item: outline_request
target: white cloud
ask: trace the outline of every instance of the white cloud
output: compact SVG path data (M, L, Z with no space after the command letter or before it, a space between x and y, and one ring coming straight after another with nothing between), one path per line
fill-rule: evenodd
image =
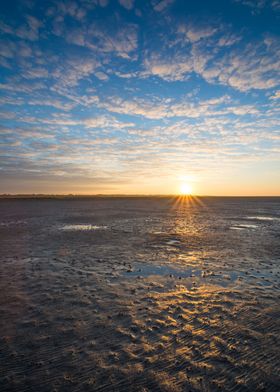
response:
M16 47L15 43L10 41L5 40L1 39L3 40L0 40L0 55L4 57L9 59L14 57L16 51Z
M87 47L102 53L114 54L120 57L128 59L130 58L132 53L135 52L138 46L138 29L136 25L132 24L124 24L116 29L110 30L106 28L96 28L96 26L92 26L87 33L88 34Z
M107 74L101 71L99 71L95 73L95 76L99 79L103 81L107 81L109 78Z
M117 21L106 25L90 24L85 27L82 24L79 26L68 30L63 20L54 23L53 34L64 37L67 42L72 45L73 44L91 49L96 55L98 54L99 58L106 56L116 56L128 59L135 57L138 44L138 28L135 24Z
M252 14L257 14L261 12L264 8L271 8L275 11L279 11L280 9L280 1L278 0L233 0L234 2L239 3L252 9Z
M174 3L175 0L153 0L152 4L155 11L160 12L164 11L165 9L173 3Z
M230 97L227 94L219 98L210 99L198 102L189 101L185 99L180 101L172 101L168 99L153 101L137 99L131 100L123 100L117 97L114 97L105 103L99 102L98 106L114 113L141 116L146 118L155 120L179 117L192 119L199 118L221 116L232 114L239 116L256 114L260 113L258 109L252 105L232 105Z
M152 75L157 76L165 80L170 81L182 80L186 79L186 75L193 71L193 63L192 58L182 57L179 55L171 60L164 56L160 57L160 56L153 55L145 59L144 64L146 71L141 75L146 76L144 75L150 76Z
M224 33L222 37L218 39L218 46L224 47L228 47L234 45L242 40L242 37L239 35L232 34L228 33Z
M146 51L146 55L144 61L145 72L141 74L144 77L153 75L169 81L186 80L193 71L210 83L217 83L227 85L235 89L242 91L247 91L253 89L269 89L279 85L280 75L280 45L279 41L276 37L267 35L263 37L263 40L252 43L241 43L236 48L234 44L242 39L237 36L233 36L228 33L221 36L217 28L213 27L203 27L193 29L187 25L179 28L178 33L180 35L173 39L169 44L173 51L171 56L169 50L153 51ZM185 37L185 41L181 37Z
M31 94L38 90L43 90L46 86L40 81L41 82L35 81L24 81L21 79L17 77L13 78L11 78L8 83L0 83L0 90L4 90L14 92L18 92L22 93Z
M61 101L57 99L32 99L28 101L29 106L30 105L39 106L48 106L53 107L60 110L65 110L67 111L73 109L76 105L72 103L68 103Z
M2 33L14 35L15 33L13 28L2 21L0 21L0 29Z
M86 14L86 9L79 5L78 2L73 1L69 1L65 2L59 1L61 2L57 2L55 11L54 9L50 9L48 13L49 15L52 14L56 14L64 15L62 16L68 15L75 19L79 21L83 20Z
M134 4L134 0L119 0L120 5L121 5L128 10L131 10L133 8Z
M50 117L39 118L32 116L28 116L20 117L18 120L24 123L33 124L42 124L67 127L78 126L82 126L88 129L96 129L94 128L105 129L130 128L136 125L132 122L118 121L117 119L111 116L100 115L98 116L86 117L82 119L65 115L64 116L59 113Z
M14 31L17 36L23 39L26 39L32 41L37 41L39 38L39 30L41 26L42 28L43 23L33 16L27 14L26 19L26 23L18 28Z
M198 26L190 24L186 24L188 25L181 25L179 28L178 32L183 35L192 43L199 41L199 40L208 38L214 35L218 30L218 28L210 26L204 25L206 26Z
M5 68L10 69L12 68L9 62L6 58L2 57L0 57L0 66L1 66Z
M106 7L108 5L108 1L110 0L99 0L99 5L102 7Z
M135 123L121 122L112 117L102 116L100 116L98 117L87 118L81 121L82 125L83 123L86 128L112 128L129 127L133 127Z
M269 97L269 99L276 100L276 99L280 99L280 90L277 90L273 95Z
M88 77L94 73L96 69L100 64L92 57L80 57L76 56L74 57L70 57L65 59L64 63L58 65L53 71L51 75L56 81L58 85L73 87L78 85L79 81Z
M275 87L279 84L280 68L280 45L275 41L268 46L264 43L248 44L242 49L235 50L225 55L220 59L210 65L206 66L202 69L201 74L208 82L219 82L230 86L241 91L246 91L252 89L267 89Z
M49 74L48 70L42 67L32 67L34 68L26 69L24 74L23 76L27 79L28 79L47 78Z

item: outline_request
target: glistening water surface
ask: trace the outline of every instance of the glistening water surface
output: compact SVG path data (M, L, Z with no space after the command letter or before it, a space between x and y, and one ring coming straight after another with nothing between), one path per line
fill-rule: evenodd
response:
M280 391L280 385L280 305L280 198L203 198L196 200L152 197L148 198L115 198L0 200L0 315L0 381L1 391L223 391Z

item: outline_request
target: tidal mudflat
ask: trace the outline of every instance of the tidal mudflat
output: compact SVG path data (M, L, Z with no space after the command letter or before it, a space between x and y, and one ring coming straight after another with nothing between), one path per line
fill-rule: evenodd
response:
M193 391L280 391L280 198L202 198L198 201L151 197L147 198L116 198L0 200L0 239L1 243L0 266L0 391Z

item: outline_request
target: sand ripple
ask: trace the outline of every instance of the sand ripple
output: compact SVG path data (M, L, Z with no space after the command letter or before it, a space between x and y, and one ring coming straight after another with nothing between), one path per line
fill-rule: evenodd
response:
M64 225L94 225L87 221L89 205L80 207L80 215L69 218L69 214L54 207L50 217L40 218L15 229L8 225L2 228L2 250L0 268L0 349L0 377L1 391L167 391L241 391L278 392L280 388L280 350L279 343L280 321L279 299L280 293L280 278L277 221L259 221L262 229L250 230L229 230L233 222L231 208L215 216L220 226L212 226L211 211L194 211L188 219L177 211L172 212L163 205L154 213L137 201L134 216L116 215L113 208L111 215L98 207L93 220L98 227L107 226L107 230L56 230ZM257 216L252 206L246 216Z

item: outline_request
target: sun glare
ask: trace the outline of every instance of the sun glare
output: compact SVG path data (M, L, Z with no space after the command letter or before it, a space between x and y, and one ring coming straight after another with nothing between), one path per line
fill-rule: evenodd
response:
M191 185L184 183L182 185L181 183L180 190L180 194L183 195L191 195L192 193L192 189Z

